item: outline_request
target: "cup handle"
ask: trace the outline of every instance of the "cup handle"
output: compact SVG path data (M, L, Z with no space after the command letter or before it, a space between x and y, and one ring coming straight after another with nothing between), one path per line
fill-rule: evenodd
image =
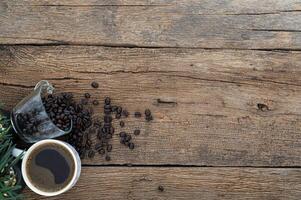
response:
M26 152L26 151L16 148L15 147L12 151L12 155L15 157L17 157L21 155L22 155L21 158L22 160L24 156Z
M39 88L40 92L42 88L45 87L47 89L47 93L52 94L54 89L54 87L46 80L42 80L38 82L35 87L34 90L38 90Z

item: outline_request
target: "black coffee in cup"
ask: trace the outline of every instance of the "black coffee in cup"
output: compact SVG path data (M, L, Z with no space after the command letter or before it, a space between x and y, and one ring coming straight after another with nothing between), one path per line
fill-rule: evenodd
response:
M45 143L35 149L30 155L26 164L26 171L29 181L38 189L45 192L54 192L59 191L67 186L73 178L75 169L75 162L72 155L68 149L61 145L52 143Z

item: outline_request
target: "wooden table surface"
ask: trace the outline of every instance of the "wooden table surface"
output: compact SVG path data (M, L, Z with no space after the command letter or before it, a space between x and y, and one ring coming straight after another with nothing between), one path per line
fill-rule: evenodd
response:
M27 200L58 199L84 200L163 199L207 200L218 199L301 199L301 9L301 0L113 0L0 0L0 99L9 110L33 89L38 80L46 79L53 83L58 91L71 91L78 97L88 92L101 101L109 95L116 104L124 106L131 112L151 108L155 120L149 124L129 117L126 121L128 131L139 126L142 135L135 137L136 149L131 151L120 145L116 136L113 140L112 160L108 163L100 156L83 160L82 174L78 183L73 189L61 196L50 198L42 198L26 189L24 193ZM100 104L95 110L95 118L102 117L103 110ZM94 79L101 84L97 91L89 86ZM160 184L165 188L164 192L157 191Z

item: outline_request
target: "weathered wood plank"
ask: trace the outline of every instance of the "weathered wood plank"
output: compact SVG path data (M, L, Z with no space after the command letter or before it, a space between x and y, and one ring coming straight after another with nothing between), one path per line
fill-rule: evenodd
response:
M113 46L178 47L211 48L265 49L301 49L301 0L256 1L250 0L237 1L227 0L222 1L216 0L204 1L188 0L180 2L175 0L137 1L99 1L95 0L85 1L80 0L74 1L38 1L34 0L20 1L5 0L0 2L0 43L5 44L33 43L46 44L59 44L63 43L70 44L84 44Z
M10 108L31 91L35 83L42 79L47 79L54 83L58 91L72 91L78 96L82 96L84 92L89 92L100 101L106 96L110 96L114 102L127 108L132 113L137 110L148 108L152 110L155 120L149 124L132 118L126 119L126 130L132 130L137 127L141 128L142 134L134 139L137 148L132 152L119 144L116 136L113 142L112 162L106 162L98 156L93 160L84 160L85 164L161 164L235 166L301 166L301 107L300 103L301 93L301 73L300 68L301 52L228 51L184 49L105 48L88 46L48 46L44 47L30 46L9 46L0 48L0 99ZM98 81L101 85L97 91L89 87L92 80ZM257 103L263 103L269 107L269 111L262 111L257 107ZM102 116L102 106L100 104L95 110L96 116ZM158 99L173 103L158 103ZM116 124L116 134L120 130Z
M47 198L43 198L26 190L25 197L29 199L36 200L48 199L50 200L67 199L80 200L84 199L91 200L106 199L110 200L141 199L168 199L172 200L177 199L198 200L229 199L241 199L292 200L294 199L299 200L301 195L301 182L300 169L263 169L241 168L122 168L116 167L112 168L106 167L84 167L82 175L77 185L70 191L58 197ZM160 184L166 189L162 193L157 189Z

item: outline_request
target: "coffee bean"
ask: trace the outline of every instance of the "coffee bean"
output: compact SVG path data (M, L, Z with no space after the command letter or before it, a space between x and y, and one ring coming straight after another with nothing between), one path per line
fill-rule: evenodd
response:
M115 117L116 119L120 119L121 118L121 114L117 113Z
M126 144L124 143L126 142L124 137L121 137L120 139L120 143L122 144Z
M107 151L110 152L112 151L112 145L110 143L107 147Z
M99 101L97 100L93 100L92 104L95 105L99 105Z
M124 127L125 125L124 121L120 121L120 127Z
M99 86L100 85L96 82L94 80L91 84L92 87L94 88L98 88Z
M116 112L119 114L123 113L122 112L122 107L118 106Z
M83 105L87 105L88 103L88 99L82 99L81 102Z
M111 110L109 109L104 109L104 113L107 115L111 114Z
M158 188L159 191L162 192L164 191L164 187L161 185L159 185Z
M114 130L115 131L114 127L111 126L109 130L110 135L111 134L114 134Z
M90 158L93 158L95 156L95 152L92 150L90 150L88 154L89 159Z
M34 118L30 118L32 119L29 119L30 124L31 123L35 123L35 119ZM59 119L59 116L58 117Z
M105 154L105 150L102 148L101 147L98 151L98 152L100 155L104 155Z
M139 118L143 115L139 112L135 112L134 115L136 118Z
M97 122L94 122L93 126L98 128L102 126L101 122L99 121L95 121Z
M148 109L145 110L145 115L148 116L152 115L151 114L151 111Z
M98 143L96 144L95 145L95 149L96 151L100 150L103 146L102 143Z
M18 122L19 121L23 121L23 119L22 114L18 114L17 117Z
M111 122L105 122L104 125L105 128L110 128L112 126Z
M105 104L108 105L111 103L111 99L108 97L106 97L105 100Z
M80 158L83 159L85 158L86 154L86 150L84 148L83 150L79 150L80 154Z
M134 130L134 135L136 135L136 136L140 134L140 130L139 129L135 129L137 130Z
M129 142L129 140L130 142L132 138L131 135L127 135L125 139L125 140Z
M122 114L124 117L128 117L129 116L129 112L128 111L124 109L122 112Z
M108 155L106 155L105 159L106 161L110 161L111 159L112 158Z
M88 93L86 93L84 94L85 98L90 98L92 96Z
M125 137L128 135L124 132L120 132L119 135L119 136L124 138Z
M118 107L116 106L111 106L111 108L112 112L116 112Z
M38 131L37 127L35 126L32 127L32 132L34 133Z
M128 145L129 149L133 150L135 148L134 143L129 143Z
M148 116L144 119L146 119L147 122L148 120L148 122L153 120L153 118L150 114L150 116Z
M86 147L90 148L92 144L92 142L89 138L86 142Z
M112 134L107 134L106 137L106 139L111 139L112 138Z
M104 118L104 122L107 123L111 123L112 121L112 117L109 115L105 115Z
M111 105L109 105L105 104L104 106L104 110L110 110L110 112L112 108Z

